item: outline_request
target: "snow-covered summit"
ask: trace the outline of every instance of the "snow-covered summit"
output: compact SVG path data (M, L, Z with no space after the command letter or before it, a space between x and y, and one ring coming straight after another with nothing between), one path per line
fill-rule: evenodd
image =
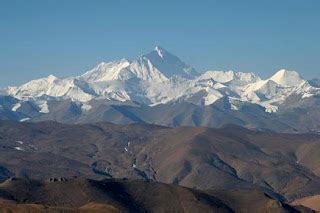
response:
M201 79L210 79L210 78L217 82L222 83L226 83L230 82L243 84L247 84L255 82L261 79L253 73L236 72L232 71L207 71L198 77L199 81Z
M297 95L301 97L310 97L316 94L320 94L320 89L313 86L306 81L295 71L280 70L268 79L262 79L253 73L238 72L230 71L208 71L201 74L162 47L157 46L154 50L131 61L124 59L110 63L103 62L80 76L60 79L51 75L47 77L31 81L18 87L9 87L2 92L22 101L30 100L36 100L36 103L43 103L47 97L59 99L71 99L74 101L83 103L91 101L95 99L112 100L123 102L130 101L145 105L153 106L178 101L183 101L198 105L209 105L214 103L220 99L232 101L232 109L238 109L237 103L243 103L247 102L259 105L265 107L266 111L273 112L277 111L279 105L286 100L288 96Z
M122 60L114 62L111 62L107 63L103 62L99 64L91 70L88 71L79 78L89 82L97 82L113 80L125 80L129 78L130 78L130 73L126 68L130 65L130 61L126 59L122 59Z
M304 82L306 82L301 78L300 74L295 71L290 71L283 69L281 69L273 75L270 79L271 80L282 86L287 87L297 86Z
M48 77L30 81L18 87L11 87L7 88L6 93L20 100L30 100L41 99L46 96L59 98L61 97L66 98L70 98L79 101L87 101L91 100L92 96L81 90L75 83L75 78L70 78L60 79L50 74Z
M135 60L131 62L127 59L123 59L119 61L107 63L103 62L99 64L94 68L90 70L79 78L90 82L98 82L119 80L123 81L135 78L148 81L159 82L166 81L170 78L176 76L185 78L189 79L193 78L198 75L197 71L193 68L187 65L178 58L163 48L158 45L155 49L148 53L139 57Z
M198 77L199 80L208 79L212 79L217 82L222 83L226 83L234 79L234 72L232 71L207 71Z
M168 78L172 77L173 76L181 76L185 78L189 79L193 78L198 75L198 72L193 68L182 61L176 56L172 54L163 48L159 46L156 46L154 50L147 54L140 56L140 60L148 61L152 64L164 75Z

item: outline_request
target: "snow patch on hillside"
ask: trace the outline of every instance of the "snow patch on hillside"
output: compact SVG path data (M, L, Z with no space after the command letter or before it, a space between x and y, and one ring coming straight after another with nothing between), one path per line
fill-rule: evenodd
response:
M15 112L21 107L21 103L18 103L14 105L11 110Z
M39 100L38 105L40 109L39 112L42 113L49 113L49 109L48 102L46 101L40 101Z

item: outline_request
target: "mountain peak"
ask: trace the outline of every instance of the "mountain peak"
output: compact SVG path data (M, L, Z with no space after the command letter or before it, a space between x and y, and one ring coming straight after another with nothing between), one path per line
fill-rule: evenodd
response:
M156 46L154 50L155 50L158 54L163 60L164 55L167 51L163 48L160 46Z
M145 80L150 79L163 81L162 80L175 76L177 76L185 78L190 79L197 75L197 73L194 69L183 62L176 56L175 56L166 50L162 47L156 46L152 51L147 54L141 56L137 59L132 62L126 59L122 59L118 61L112 62L107 63L103 62L99 64L94 68L88 71L80 77L84 80L93 82L115 80L127 80L133 77Z
M113 62L106 63L104 62L99 63L98 65L81 76L79 77L87 81L96 82L106 81L111 80L119 80L123 77L121 77L121 73L124 69L130 65L130 61L126 59L121 59L121 60Z
M193 78L198 75L197 71L193 68L185 63L179 58L168 51L162 47L158 46L156 46L152 51L147 54L141 56L140 59L143 60L147 60L164 75L168 78L175 76L180 76L188 79Z
M55 78L57 77L51 74L47 76L49 77L47 78Z
M156 51L161 50L159 51L164 50L166 50L164 48L158 45L154 48Z
M298 72L294 71L289 71L285 69L281 69L273 75L270 79L271 80L282 86L289 87L296 86L300 84L305 81L301 78L301 77Z
M38 79L38 82L40 80L41 81L45 81L49 83L53 83L54 81L58 79L57 77L51 74L46 77L41 79Z

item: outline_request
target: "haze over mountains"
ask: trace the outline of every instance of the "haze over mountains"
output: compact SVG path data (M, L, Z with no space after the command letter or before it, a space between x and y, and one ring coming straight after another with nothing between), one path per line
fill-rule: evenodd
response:
M119 61L107 63L103 62L80 76L60 79L51 75L45 78L34 80L17 87L8 87L1 92L0 101L0 118L19 121L34 121L53 120L68 123L82 123L96 121L107 121L121 124L134 123L149 123L170 126L209 126L216 127L229 123L235 124L250 128L275 130L281 132L320 132L319 116L319 98L320 92L319 81L315 79L310 81L303 79L296 71L280 70L268 79L262 79L253 73L247 73L228 71L209 71L200 73L161 47L157 47L149 53L143 55L132 61L125 59Z

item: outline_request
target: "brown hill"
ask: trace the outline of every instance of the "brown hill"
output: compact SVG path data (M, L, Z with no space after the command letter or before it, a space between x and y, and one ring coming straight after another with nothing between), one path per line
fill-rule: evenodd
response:
M35 181L24 179L8 179L0 185L0 197L2 200L0 203L0 211L27 212L115 212L309 212L309 210L304 208L295 208L274 199L264 193L255 191L250 192L242 191L222 191L206 192L177 186L139 180L114 180L112 179L99 181L77 178L75 179L51 179L48 181Z
M307 207L316 211L320 211L320 195L315 195L313 196L309 196L302 198L296 200L292 202L292 205L301 205Z
M54 176L80 176L97 180L109 177L118 178L138 178L179 185L206 190L261 190L281 199L291 200L320 193L320 157L318 150L320 150L320 136L312 134L282 134L271 132L263 132L253 131L236 126L228 126L218 129L194 127L167 128L158 126L146 125L117 125L106 123L70 125L52 122L28 123L0 122L0 178L12 176L42 179Z

